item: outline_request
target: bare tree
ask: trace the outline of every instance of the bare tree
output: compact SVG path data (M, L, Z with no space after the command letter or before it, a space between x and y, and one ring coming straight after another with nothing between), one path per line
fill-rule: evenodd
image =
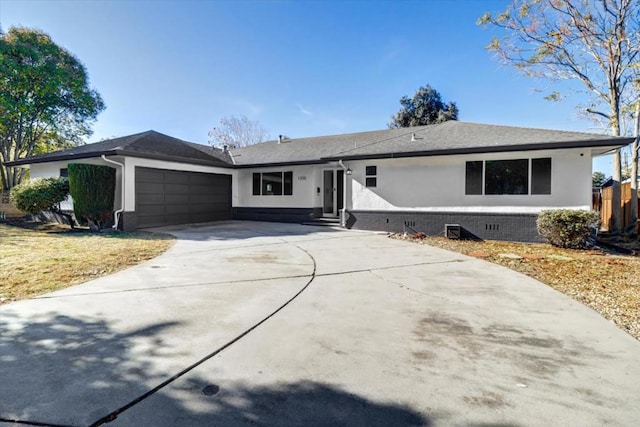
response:
M235 116L221 118L219 127L213 127L208 133L210 145L222 147L225 146L232 148L243 147L265 141L269 138L268 131L257 121L251 121L245 116L236 117Z
M583 109L594 121L604 120L613 136L621 136L624 107L633 104L638 98L638 87L634 83L640 80L640 70L638 63L640 56L640 2L636 0L512 0L511 5L502 14L492 15L488 12L478 20L478 24L489 24L507 31L503 39L494 38L487 49L496 53L503 62L514 66L526 75L553 81L570 80L580 83L578 92L584 92L590 95L590 105ZM620 150L615 150L613 166L613 210L611 231L621 232L622 213L620 200L621 163ZM547 99L561 100L561 94L554 92Z

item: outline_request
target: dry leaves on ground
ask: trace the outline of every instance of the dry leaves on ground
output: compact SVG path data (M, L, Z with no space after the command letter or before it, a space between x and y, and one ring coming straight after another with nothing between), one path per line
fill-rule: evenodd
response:
M73 231L65 226L44 224L34 229L27 229L0 223L0 304L31 297L80 283L124 269L155 257L167 250L174 242L174 237L157 233L139 232L90 233L85 231Z
M598 250L574 250L557 248L547 244L530 244L496 241L451 240L441 237L427 237L423 239L412 239L409 235L406 239L484 259L523 273L540 281L592 308L640 341L640 257L615 255ZM396 235L397 238L406 238L401 235Z

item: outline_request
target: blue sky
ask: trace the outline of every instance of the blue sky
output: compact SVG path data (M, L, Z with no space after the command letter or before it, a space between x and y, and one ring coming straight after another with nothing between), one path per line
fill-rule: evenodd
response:
M572 97L558 104L544 100L544 94L563 87L534 81L499 63L484 50L494 33L474 24L485 11L503 11L508 0L340 1L63 1L0 0L0 24L5 30L12 26L35 27L48 33L54 41L75 54L88 69L92 85L102 96L108 108L98 117L91 141L153 129L189 141L206 143L208 130L226 116L244 115L263 124L275 138L279 134L297 137L353 132L385 128L391 115L399 109L399 97L412 94L420 85L431 84L448 101L456 101L462 121L594 132L602 133L591 122L580 119L574 106L581 100ZM596 160L593 168L610 174L611 161L609 157Z

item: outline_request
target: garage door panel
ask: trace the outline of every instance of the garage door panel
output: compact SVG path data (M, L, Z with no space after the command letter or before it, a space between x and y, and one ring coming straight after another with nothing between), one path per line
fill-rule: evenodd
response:
M209 185L214 178L217 178L205 175L190 175L189 178L189 183L193 185Z
M186 174L188 173L182 172L166 172L165 175L165 183L182 184L189 184L189 175Z
M189 194L188 197L188 203L193 204L197 204L214 202L219 199L217 198L213 195L209 194L203 195L199 195Z
M147 215L143 217L144 219L144 224L142 225L137 225L140 227L150 227L161 226L166 225L166 219L165 215Z
M161 170L140 168L136 168L135 179L136 183L141 182L151 182L164 183L164 174Z
M142 215L157 216L165 214L165 204L147 204L145 205L139 205L136 210L138 216Z
M166 224L171 225L180 224L184 224L192 222L197 222L192 220L190 215L186 213L184 214L169 214L165 216L166 220Z
M146 182L136 182L136 192L142 194L156 194L164 192L164 183Z
M164 198L165 203L170 204L188 204L189 202L189 195L187 194L166 194L165 193Z
M210 184L206 185L196 184L198 185L190 185L190 194L200 195L204 195L211 194L216 185L220 185L216 182L211 182Z
M136 168L136 208L138 228L212 221L231 219L231 179L230 175L210 174L195 172L173 171L145 168Z
M165 208L165 212L167 215L178 214L188 214L190 210L190 206L185 204L177 204L173 205L166 205Z
M136 203L139 203L140 205L159 204L163 204L165 201L165 196L161 193L154 193L156 194L148 193L144 193L136 195Z
M165 186L165 193L170 194L186 194L190 193L190 186L186 184L180 184L166 183Z
M224 189L217 188L217 186L216 186L208 193L213 195L217 197L224 196L228 196L231 194L227 191L224 191ZM224 186L228 186L230 184L225 183Z

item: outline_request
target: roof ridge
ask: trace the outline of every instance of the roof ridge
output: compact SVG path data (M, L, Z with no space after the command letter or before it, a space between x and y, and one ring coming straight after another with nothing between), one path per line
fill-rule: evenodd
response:
M393 131L408 128L394 128L380 129L365 131L352 132L346 133L342 133L327 135L321 135L295 138L287 137L289 141L294 141L303 139L305 140L326 138L333 137L339 137L360 135L388 131ZM423 128L429 126L434 126L442 124L447 122L441 123L409 127L414 129L417 128ZM272 140L264 141L259 144L270 143L276 143L278 142L277 138ZM238 147L241 148L247 148L245 147Z
M509 128L514 129L554 132L573 134L580 134L592 136L599 136L616 137L605 133L597 133L582 131L574 131L558 129L547 128L527 126L518 126L499 124L491 124L475 122L457 121L457 122L462 124L469 125L491 127Z
M345 154L351 151L368 147L393 139L405 136L411 134L416 133L412 131L403 134L391 136L371 143L360 145L362 146L346 149L341 151L337 151L333 156L337 156L341 154ZM414 129L417 127L410 127L408 128L396 128L399 129ZM443 123L433 124L436 125ZM426 126L432 126L430 125L423 125Z
M129 140L125 143L117 146L116 149L118 148L123 149L130 146L130 145L148 135L156 133L156 134L160 134L160 133L153 130L149 130L135 134L127 136L119 137L110 139L112 140L120 138ZM105 140L103 141L107 141L109 140Z

